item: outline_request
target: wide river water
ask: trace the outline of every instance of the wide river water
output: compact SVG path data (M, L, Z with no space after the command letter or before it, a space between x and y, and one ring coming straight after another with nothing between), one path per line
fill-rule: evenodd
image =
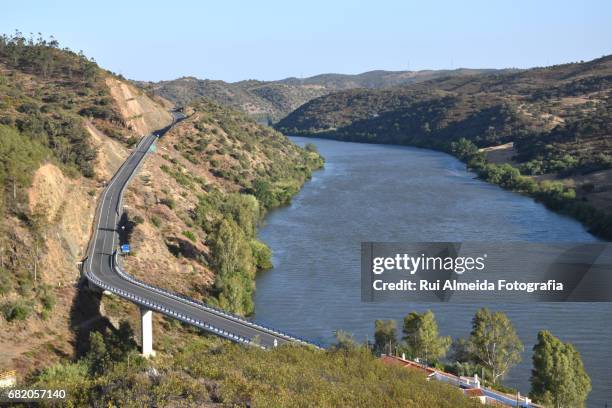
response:
M397 319L399 336L403 317L411 311L434 310L442 336L465 337L469 336L471 320L479 305L405 303L373 304L360 301L360 242L365 241L478 241L588 242L597 240L576 221L552 212L529 198L506 191L477 179L455 158L439 152L407 147L352 143L292 137L296 144L314 143L326 160L325 168L315 173L288 207L272 211L266 218L258 236L272 248L274 268L258 275L255 299L256 320L267 323L293 334L327 344L334 342L334 330L351 332L360 341L373 338L374 319ZM581 354L593 385L587 406L600 407L612 402L612 305L604 303L540 303L536 304L488 305L490 309L503 311L508 314L525 346L522 362L508 373L505 383L525 393L529 391L532 348L539 330L547 329L563 340L573 343Z

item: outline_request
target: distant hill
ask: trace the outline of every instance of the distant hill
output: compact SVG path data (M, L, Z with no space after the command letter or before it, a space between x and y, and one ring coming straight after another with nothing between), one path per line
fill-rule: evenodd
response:
M206 98L225 106L240 110L258 119L266 119L277 121L310 100L340 90L359 88L381 89L400 85L417 83L437 78L452 76L461 77L484 73L501 72L509 72L487 69L461 69L452 70L394 71L377 70L355 75L335 74L324 74L302 79L296 78L289 78L277 81L263 81L251 80L229 83L222 81L184 77L169 81L153 82L136 82L142 87L176 104L183 105L200 98Z
M309 100L328 93L326 89L286 85L286 84L255 81L246 81L235 83L229 83L218 80L203 80L192 77L184 77L173 80L154 83L148 82L135 82L151 94L158 95L180 106L184 106L196 100L204 98L224 106L239 110L259 120L269 120L276 121Z
M557 133L582 121L599 121L603 124L583 133L585 137L600 132L606 132L611 123L608 117L612 78L612 55L588 62L567 64L521 71L444 77L422 82L382 89L354 89L336 92L313 100L300 107L278 123L277 128L288 134L305 134L331 137L341 139L388 143L414 144L441 147L462 137L474 141L480 148L513 141L525 148L545 133ZM588 160L586 152L583 159Z
M612 237L612 55L594 60L512 72L493 72L471 75L441 77L422 82L382 89L350 89L323 96L308 102L278 122L276 128L287 134L323 137L349 141L411 145L449 151L464 159L475 156L474 150L467 154L454 150L459 141L465 150L480 149L491 164L510 164L534 180L555 179L562 182L566 202L558 207L582 220L603 235ZM596 214L579 203L586 203L608 215ZM503 184L502 178L490 176L494 183ZM511 173L507 167L502 170Z
M416 83L438 78L452 76L462 76L498 72L516 71L514 70L474 69L459 68L454 70L432 70L410 71L394 71L376 70L354 75L346 74L323 74L303 79L295 78L288 78L277 82L297 86L305 86L312 85L324 87L328 89L341 90L359 88L381 89L401 85Z

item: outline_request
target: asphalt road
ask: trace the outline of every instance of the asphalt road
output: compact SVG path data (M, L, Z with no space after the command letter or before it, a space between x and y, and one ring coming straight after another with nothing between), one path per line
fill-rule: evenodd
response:
M118 225L122 211L122 200L123 192L130 180L137 171L155 141L171 128L171 125L143 138L108 184L102 194L95 220L95 227L88 255L83 265L85 275L92 285L122 297L140 306L180 320L236 342L269 348L289 342L307 343L302 340L276 330L270 329L195 301L140 282L125 273L119 264L115 255L119 245ZM175 122L183 118L181 113L173 113Z

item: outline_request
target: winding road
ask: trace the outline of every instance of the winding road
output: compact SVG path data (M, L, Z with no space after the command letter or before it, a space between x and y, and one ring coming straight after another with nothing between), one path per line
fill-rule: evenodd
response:
M143 162L155 141L164 134L177 122L185 118L181 113L173 113L173 124L144 137L132 152L113 177L102 193L94 221L95 226L83 267L84 275L93 286L117 295L143 308L163 314L235 342L269 348L291 342L312 344L304 340L258 324L180 295L149 285L130 276L122 269L117 254L119 243L118 225L123 209L122 201L124 190Z

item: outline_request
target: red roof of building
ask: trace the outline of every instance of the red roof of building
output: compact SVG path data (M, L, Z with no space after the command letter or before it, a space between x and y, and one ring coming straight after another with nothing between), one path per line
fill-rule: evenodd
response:
M383 355L380 359L384 364L391 365L397 365L418 370L428 375L432 373L436 372L436 370L417 363L409 360L405 360L399 357L391 356L387 355Z
M464 392L467 396L472 397L480 397L485 396L485 395L482 389L477 388L474 388L470 389L465 389Z

